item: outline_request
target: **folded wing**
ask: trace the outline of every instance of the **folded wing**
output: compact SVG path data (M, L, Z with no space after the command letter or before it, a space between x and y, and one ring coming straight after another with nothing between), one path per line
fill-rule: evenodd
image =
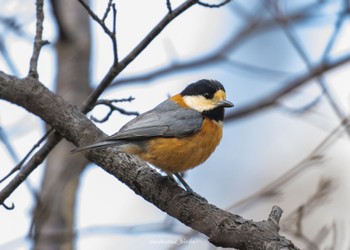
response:
M106 140L135 139L139 139L151 137L183 137L194 133L199 130L202 125L203 119L202 115L197 111L180 107L179 105L170 100L166 100L155 108L142 114L123 126L117 133L105 139Z

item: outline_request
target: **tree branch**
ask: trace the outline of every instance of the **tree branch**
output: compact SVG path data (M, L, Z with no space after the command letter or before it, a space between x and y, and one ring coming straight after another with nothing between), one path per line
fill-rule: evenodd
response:
M109 0L106 10L102 19L99 18L83 0L78 0L80 4L84 7L93 20L100 25L100 26L109 37L111 39L112 43L114 58L114 64L115 66L118 62L118 51L117 47L116 30L116 10L115 5L112 0ZM112 31L106 26L105 21L109 13L111 8L112 8L113 12L113 27Z
M185 191L174 182L162 176L143 162L129 155L117 153L113 148L85 152L86 157L100 166L106 171L124 183L136 193L162 210L192 228L208 236L210 242L217 246L234 247L241 249L267 249L271 246L275 249L297 249L291 242L278 234L278 225L272 220L254 222L220 209L204 200L192 195L183 196ZM67 139L76 145L91 143L103 137L103 133L75 107L67 103L60 97L50 91L34 78L19 79L0 73L0 98L16 104L39 116L46 122L52 126ZM4 202L3 190L0 194L0 203ZM27 102L29 97L32 102Z
M46 40L42 40L43 27L44 15L43 9L44 1L42 0L37 0L36 3L36 32L34 40L33 51L32 56L30 60L30 64L28 76L32 77L37 78L39 77L37 69L37 66L40 52L42 47L47 44L50 43Z

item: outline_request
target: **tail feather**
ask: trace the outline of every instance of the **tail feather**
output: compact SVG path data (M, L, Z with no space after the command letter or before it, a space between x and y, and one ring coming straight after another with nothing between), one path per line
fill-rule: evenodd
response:
M88 150L102 148L113 146L115 146L122 145L121 141L102 141L100 142L99 142L92 144L80 147L77 148L71 151L71 153L75 153L80 152L86 150Z

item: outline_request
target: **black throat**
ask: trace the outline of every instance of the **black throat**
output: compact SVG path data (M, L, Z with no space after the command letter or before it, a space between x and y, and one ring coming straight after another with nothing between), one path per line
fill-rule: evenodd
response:
M224 107L218 107L212 110L206 111L204 111L202 113L202 115L210 119L214 120L218 122L223 121L224 117Z

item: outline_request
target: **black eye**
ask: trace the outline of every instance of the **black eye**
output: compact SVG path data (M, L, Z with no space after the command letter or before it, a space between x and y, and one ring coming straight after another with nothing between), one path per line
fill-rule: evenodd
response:
M203 96L207 99L211 98L210 97L210 94L206 92L206 93L203 94Z

